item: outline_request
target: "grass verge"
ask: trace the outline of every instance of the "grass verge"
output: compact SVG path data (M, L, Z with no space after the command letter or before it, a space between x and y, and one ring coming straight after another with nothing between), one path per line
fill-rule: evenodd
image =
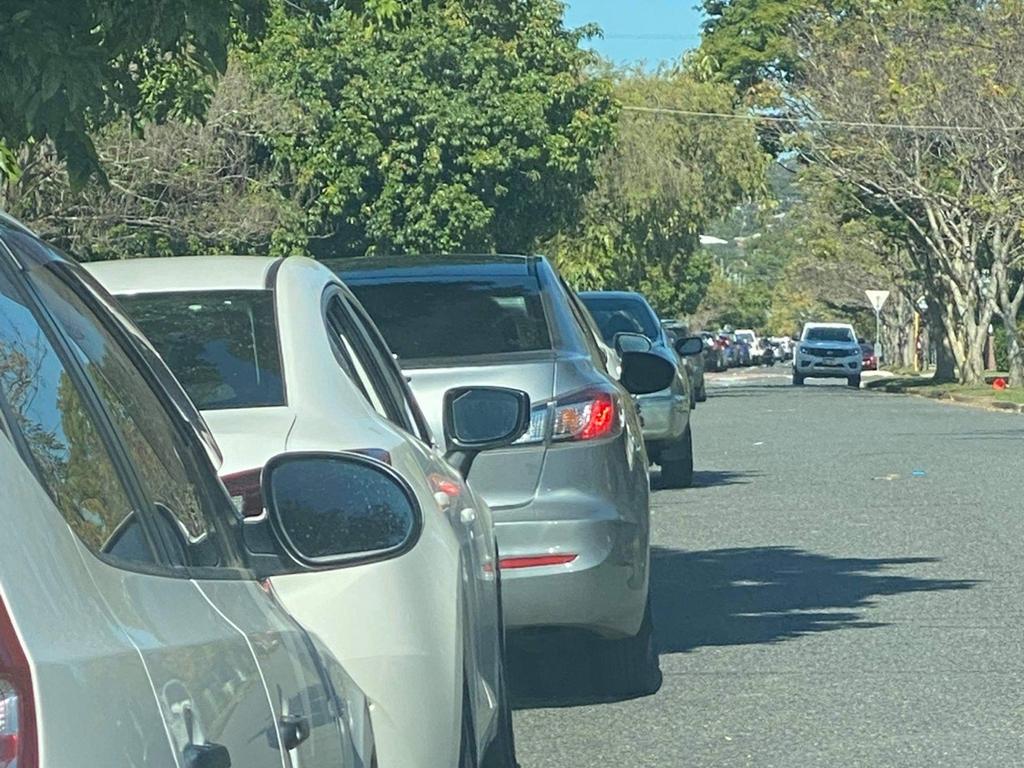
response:
M865 385L866 389L883 392L903 394L912 394L939 400L944 400L993 409L1024 413L1024 388L995 390L990 383L974 385L944 384L935 384L931 377L898 377L870 382ZM995 379L996 375L988 376L989 383Z

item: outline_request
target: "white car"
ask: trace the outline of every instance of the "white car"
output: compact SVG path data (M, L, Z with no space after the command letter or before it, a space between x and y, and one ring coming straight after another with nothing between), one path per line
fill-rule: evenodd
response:
M282 452L352 451L386 463L406 482L423 513L411 530L388 531L389 516L382 513L373 534L385 542L373 556L334 560L298 550L271 581L274 593L297 619L337 655L369 698L380 763L383 768L514 767L511 717L504 680L496 550L489 509L442 456L390 351L351 293L330 270L308 258L190 257L94 263L88 268L116 296L153 343L202 412L225 452L223 480L247 517L247 539L256 549L267 532L264 511L268 459ZM522 432L529 420L529 405L518 401L502 412L522 417Z
M242 536L243 525L209 460L218 453L199 416L153 350L114 314L102 289L88 290L82 269L0 213L0 531L0 766L7 768L131 766L162 768L241 766L248 768L366 768L376 765L368 702L347 674L256 580ZM311 480L322 482L332 478L307 464ZM284 488L278 502L290 503ZM395 492L385 479L383 493Z
M861 382L862 362L862 352L858 342L856 333L851 325L842 323L806 323L793 355L793 385L803 385L806 378L845 378L850 387L859 388Z
M750 352L750 361L752 365L760 363L764 351L761 338L757 336L754 330L750 329L737 329L735 332L736 337L744 342L748 345Z

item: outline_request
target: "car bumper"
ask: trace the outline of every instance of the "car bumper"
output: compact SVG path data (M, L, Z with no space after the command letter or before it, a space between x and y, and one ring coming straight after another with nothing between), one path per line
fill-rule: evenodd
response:
M679 439L685 431L689 419L690 403L688 395L683 392L665 391L637 397L643 424L642 434L645 442L650 446L656 443L673 441Z
M809 359L803 358L796 361L794 367L797 373L805 377L846 378L860 374L862 370L861 359L843 359L839 358L826 360L818 359Z
M632 636L639 630L646 602L648 573L647 536L594 498L587 503L596 514L588 519L496 523L495 532L502 561L543 553L575 555L575 559L566 564L525 568L502 568L502 596L505 624L510 629L541 627L568 627L587 630L609 637ZM539 500L534 506L545 506Z

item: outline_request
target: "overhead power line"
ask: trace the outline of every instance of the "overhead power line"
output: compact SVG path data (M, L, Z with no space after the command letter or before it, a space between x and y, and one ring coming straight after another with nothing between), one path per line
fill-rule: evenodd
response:
M682 41L701 40L701 34L678 35L672 34L646 33L629 34L621 33L616 34L606 34L601 36L605 39L612 40L620 39L625 40L675 41Z
M797 123L805 125L870 128L876 128L901 131L919 131L988 132L994 129L1009 133L1024 131L1024 126L1013 126L1001 128L969 125L893 123L805 118L793 118L770 115L762 115L751 113L723 113L655 107L624 105L622 110L632 112L704 118L748 121L770 123Z

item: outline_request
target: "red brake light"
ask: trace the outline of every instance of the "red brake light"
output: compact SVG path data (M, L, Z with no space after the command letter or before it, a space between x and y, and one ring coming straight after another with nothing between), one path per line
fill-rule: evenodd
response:
M38 768L38 749L34 695L31 673L28 661L4 603L0 599L0 768Z
M259 468L226 475L221 478L237 510L245 517L258 517L263 514L264 507L262 495L261 480L262 469Z
M463 492L463 488L461 484L453 480L436 473L431 473L428 478L430 482L432 489L435 493L441 493L450 498L454 499L460 496Z
M609 392L594 390L564 398L557 403L554 412L552 439L556 441L565 440L590 440L613 435L620 427L620 409L615 395Z
M509 557L500 559L500 568L504 570L526 568L569 564L577 559L578 555L573 553L562 553L558 554L551 554L528 556Z

